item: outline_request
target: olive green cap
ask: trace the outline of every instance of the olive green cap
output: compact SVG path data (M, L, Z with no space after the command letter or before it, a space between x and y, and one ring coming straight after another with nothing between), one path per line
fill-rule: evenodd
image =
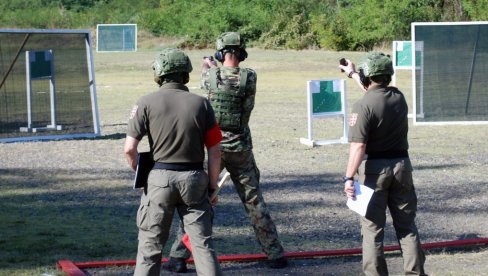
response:
M365 76L369 77L381 75L393 75L394 72L392 62L389 56L383 53L379 52L370 52L366 57L366 59L360 64L359 69L362 69Z
M231 47L245 48L245 42L244 40L238 32L225 32L220 35L217 39L216 44L216 51L220 51L226 48Z
M157 56L154 61L152 65L153 70L155 76L163 76L172 73L183 72L190 73L193 68L190 60L188 56L182 51L178 49L170 48L166 48L161 51Z

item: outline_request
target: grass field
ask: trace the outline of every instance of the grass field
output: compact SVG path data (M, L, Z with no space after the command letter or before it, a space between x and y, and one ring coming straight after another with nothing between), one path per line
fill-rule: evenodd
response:
M134 53L95 53L96 80L102 132L101 138L42 142L0 144L0 275L24 275L59 274L55 267L56 260L67 259L77 262L134 259L137 248L136 210L139 203L139 193L131 189L132 172L126 164L122 150L128 116L132 106L139 97L156 89L151 70L151 64L157 50L144 50ZM305 251L360 247L360 235L357 217L346 208L340 180L347 162L348 144L340 144L310 148L299 143L299 138L307 136L306 95L306 81L313 79L333 79L344 78L337 68L337 62L342 56L356 61L364 54L355 52L297 51L269 51L249 49L249 59L242 64L255 69L258 75L256 106L251 121L256 160L261 172L263 191L286 251ZM488 149L484 143L488 126L411 126L409 136L415 181L419 198L418 224L423 242L451 240L469 237L488 237L488 223L485 216L488 205L488 189L485 172L488 161ZM214 229L218 254L249 253L260 253L244 211L230 183L223 190L217 207ZM340 138L341 122L336 119L318 119L314 121L316 139ZM199 68L202 57L214 53L211 49L188 51L194 67L189 85L193 92L199 93ZM410 72L398 72L397 83L411 101ZM362 96L358 88L348 79L347 86L349 106ZM393 245L396 241L391 226L385 237L386 243ZM464 274L463 265L452 271L452 275ZM147 148L147 142L143 141L140 150ZM436 272L435 263L428 265Z

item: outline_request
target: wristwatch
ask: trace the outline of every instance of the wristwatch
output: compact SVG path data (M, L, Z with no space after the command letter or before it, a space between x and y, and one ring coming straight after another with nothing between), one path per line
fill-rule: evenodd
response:
M354 177L351 177L343 176L343 178L342 178L344 183L350 180L353 181L354 181Z

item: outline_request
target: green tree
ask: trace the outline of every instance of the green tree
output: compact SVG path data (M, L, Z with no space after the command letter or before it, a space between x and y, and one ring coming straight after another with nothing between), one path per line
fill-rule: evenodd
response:
M311 0L305 1L288 0L277 3L271 8L272 17L270 18L271 28L261 36L260 40L263 47L268 48L301 49L320 46L320 36L324 34L322 31L326 26L329 23L324 15L330 14L331 6L327 1Z
M338 50L369 50L382 43L410 38L410 26L412 22L488 20L488 0L253 0L243 1L239 0L9 0L0 2L0 25L5 28L93 28L100 23L137 23L140 30L146 30L157 36L170 36L184 38L183 47L213 47L216 37L223 31L240 31L248 40L248 44L268 48L290 49L319 48Z
M482 21L488 20L488 0L479 0L475 1L471 0L462 0L462 5L468 16L471 20Z
M271 17L268 11L270 10L261 8L267 5L266 1L254 0L250 1L230 0L216 0L198 1L182 0L178 1L162 0L159 8L150 10L144 10L139 17L138 22L142 27L147 29L157 35L182 36L187 38L186 46L193 47L204 47L208 45L213 45L216 37L221 33L225 31L238 31L242 33L251 40L257 40L269 24Z
M439 18L439 14L436 8L439 1L433 0L372 0L368 1L356 0L349 0L343 7L339 7L337 22L340 22L338 26L331 30L340 33L346 37L342 39L349 45L341 45L341 49L345 48L352 50L370 50L376 45L382 42L386 41L406 39L409 35L410 29L410 23L418 21L434 21Z

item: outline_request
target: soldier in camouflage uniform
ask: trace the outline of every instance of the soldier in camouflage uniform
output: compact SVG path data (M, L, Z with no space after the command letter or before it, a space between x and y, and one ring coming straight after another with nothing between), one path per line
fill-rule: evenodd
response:
M217 40L215 58L224 65L219 68L212 64L210 59L204 60L210 68L205 75L203 83L209 99L214 109L217 120L222 131L221 152L222 150L221 167L226 169L230 174L237 192L250 218L257 239L268 259L267 263L270 268L282 268L288 265L284 255L284 251L279 239L275 225L270 215L259 186L260 171L257 167L252 150L252 138L248 123L255 103L257 73L251 69L239 67L239 63L247 58L244 41L239 33L230 32L221 34ZM170 261L163 268L173 271L183 268L184 260L191 255L181 242L183 231L180 229L170 254Z

